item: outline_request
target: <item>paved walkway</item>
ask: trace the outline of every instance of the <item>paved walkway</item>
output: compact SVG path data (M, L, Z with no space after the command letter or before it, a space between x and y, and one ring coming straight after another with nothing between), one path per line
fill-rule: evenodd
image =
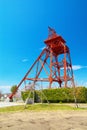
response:
M0 109L2 107L15 106L19 105L23 105L23 103L13 102L0 102Z

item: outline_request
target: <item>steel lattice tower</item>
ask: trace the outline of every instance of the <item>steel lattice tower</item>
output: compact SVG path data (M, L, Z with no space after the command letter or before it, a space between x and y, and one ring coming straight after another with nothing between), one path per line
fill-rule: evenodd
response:
M49 85L46 87L51 88L53 83L57 83L56 86L57 87L70 87L72 85L74 88L74 80L72 66L70 55L70 51L68 46L66 44L65 40L55 32L55 30L49 27L48 28L48 37L44 42L46 46L42 51L38 58L36 60L26 74L17 87L17 88L14 93L13 92L11 96L10 94L10 98L12 98L14 94L15 94L17 90L21 85L23 82L27 81L35 84L37 82L48 82Z

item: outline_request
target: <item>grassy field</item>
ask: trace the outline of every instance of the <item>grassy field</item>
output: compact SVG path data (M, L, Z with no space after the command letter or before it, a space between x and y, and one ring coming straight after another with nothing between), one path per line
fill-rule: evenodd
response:
M22 111L20 112L25 111L48 111L61 110L87 110L87 108L76 108L75 105L63 104L35 104L33 105L26 105L26 108L24 105L16 106L12 106L8 107L0 108L0 113L3 112L19 112Z

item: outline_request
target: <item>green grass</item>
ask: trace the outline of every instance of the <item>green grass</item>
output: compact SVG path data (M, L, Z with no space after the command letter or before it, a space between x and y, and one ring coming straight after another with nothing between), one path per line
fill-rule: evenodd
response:
M87 108L78 108L63 104L35 104L33 105L28 105L27 104L26 109L24 105L18 106L14 106L2 108L0 108L0 113L5 112L17 112L30 111L52 111L56 110L54 111L59 110L87 110Z

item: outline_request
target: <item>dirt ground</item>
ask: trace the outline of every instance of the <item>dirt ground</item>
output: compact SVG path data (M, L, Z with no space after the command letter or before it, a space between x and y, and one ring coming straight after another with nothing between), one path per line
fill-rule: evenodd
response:
M31 111L24 112L8 113L0 113L0 130L87 130L87 111L83 110L85 111L79 110L81 111L75 111L77 110L73 111L69 110L70 111L62 110L64 111L59 110L57 111L53 111L47 112L49 111L41 112L43 111L39 112L32 112L34 111L30 112Z

